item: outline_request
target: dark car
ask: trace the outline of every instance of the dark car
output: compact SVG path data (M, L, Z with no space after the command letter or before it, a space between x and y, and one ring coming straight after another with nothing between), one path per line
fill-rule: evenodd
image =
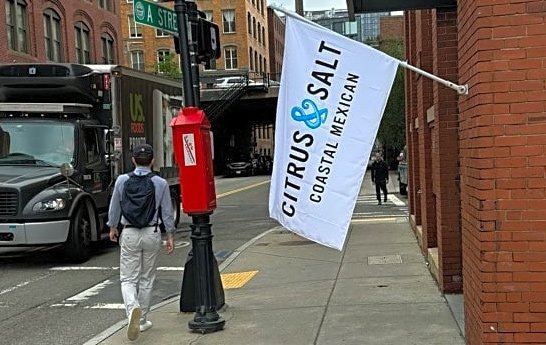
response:
M250 154L239 154L230 159L226 165L226 176L249 176L254 175L256 167L254 160Z

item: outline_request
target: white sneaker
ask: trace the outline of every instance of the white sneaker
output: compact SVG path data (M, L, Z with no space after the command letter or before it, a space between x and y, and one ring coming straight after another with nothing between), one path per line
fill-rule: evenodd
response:
M153 325L153 323L151 321L147 320L143 323L141 321L140 326L140 332L144 332L151 328Z
M137 339L140 333L139 324L140 324L141 310L139 307L136 307L131 310L131 313L129 319L127 333L127 338L131 341L133 341Z

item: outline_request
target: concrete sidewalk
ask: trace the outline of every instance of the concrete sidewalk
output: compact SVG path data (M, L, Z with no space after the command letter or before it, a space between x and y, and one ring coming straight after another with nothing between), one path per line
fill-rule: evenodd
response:
M465 344L453 315L426 266L406 217L369 219L353 222L345 248L341 252L313 243L281 228L270 230L244 248L221 266L222 274L230 273L257 272L243 287L225 290L226 306L218 312L226 321L225 330L204 335L190 332L187 322L193 318L193 313L179 313L178 298L167 301L153 311L149 317L154 323L154 327L141 335L136 342L126 340L126 329L121 322L86 344L208 344L212 345L227 344L298 344L336 345L389 344ZM362 194L373 195L371 183L363 183Z

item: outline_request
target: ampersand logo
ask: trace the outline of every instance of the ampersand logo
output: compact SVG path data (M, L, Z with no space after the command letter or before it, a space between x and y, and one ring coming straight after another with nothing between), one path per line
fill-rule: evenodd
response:
M304 99L302 102L301 107L297 106L293 107L291 111L291 116L295 121L302 122L311 129L315 129L321 126L326 120L328 112L328 109L319 109L313 101L309 99ZM312 106L312 112L307 113L306 110L309 110Z

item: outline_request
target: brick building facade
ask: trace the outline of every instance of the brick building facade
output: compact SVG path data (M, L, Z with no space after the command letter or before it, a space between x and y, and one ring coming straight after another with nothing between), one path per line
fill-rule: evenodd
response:
M459 2L457 7L405 12L406 53L409 63L451 81L469 85L469 95L458 95L455 91L414 73L406 73L406 124L410 171L410 219L424 254L429 260L441 291L447 293L464 292L465 337L468 344L546 344L546 44L546 6L544 1L502 1L476 0Z
M204 12L208 20L214 22L219 26L220 32L221 57L212 64L210 70L237 70L241 69L257 72L269 72L267 13L265 0L239 0L227 2L217 0L203 1L196 1L199 10ZM125 63L131 67L153 73L158 72L158 64L169 53L175 54L173 36L151 27L145 26L135 23L133 16L133 0L118 0L121 5L121 25L123 34ZM173 8L174 2L161 3L161 6ZM179 65L179 56L175 55L175 62Z
M273 9L269 8L267 10L268 27L269 31L268 35L269 45L269 57L271 78L280 81L280 77L282 70L282 65L284 53L285 24L286 23L279 17Z
M96 0L74 1L44 0L5 0L5 4L0 7L0 27L4 28L0 32L0 62L6 63L21 62L43 62L100 63L118 63L121 52L119 18L119 5L117 0Z

